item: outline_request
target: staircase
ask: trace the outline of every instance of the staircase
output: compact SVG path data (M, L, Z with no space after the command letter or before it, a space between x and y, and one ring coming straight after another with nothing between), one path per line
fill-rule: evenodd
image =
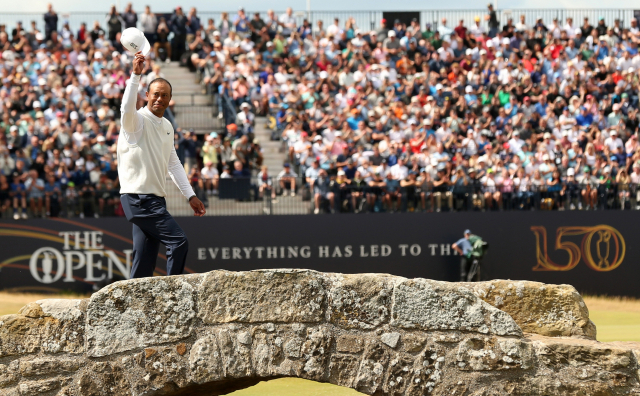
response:
M173 94L172 98L175 103L173 108L177 125L184 130L193 129L198 134L207 134L213 131L218 131L220 127L219 121L217 118L217 109L214 105L212 96L208 95L202 93L202 86L198 83L196 74L191 72L185 67L180 67L178 62L161 63L161 71L166 79L171 83L173 90Z
M271 131L266 128L266 117L256 117L256 125L254 131L255 139L257 139L262 147L263 159L263 165L267 166L269 175L275 178L283 169L283 163L288 162L286 150L281 152L282 142L280 141L271 141Z

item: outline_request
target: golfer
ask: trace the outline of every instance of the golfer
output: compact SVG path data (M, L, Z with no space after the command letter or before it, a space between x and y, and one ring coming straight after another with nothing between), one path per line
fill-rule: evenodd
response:
M141 52L137 52L133 61L133 72L124 92L121 108L121 129L117 146L118 170L121 186L121 200L127 220L133 224L133 254L130 278L152 277L160 244L166 245L167 275L177 275L183 272L188 249L188 243L186 235L166 209L166 177L168 173L192 207L195 216L205 216L204 204L195 195L174 149L174 131L170 122L163 117L172 96L172 88L169 82L161 78L156 78L148 84L146 95L147 105L136 111L139 84L145 60Z

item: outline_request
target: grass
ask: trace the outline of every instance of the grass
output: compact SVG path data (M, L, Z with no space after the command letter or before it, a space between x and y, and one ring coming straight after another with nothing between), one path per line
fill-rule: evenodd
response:
M585 296L584 299L589 309L591 320L596 324L597 332L597 339L602 342L617 341L640 341L640 300L628 298L602 297Z
M322 383L296 378L281 378L269 381L261 382L254 386L228 394L228 396L354 396L363 394L354 390L330 384Z
M70 299L83 298L88 297L83 295L65 294L46 294L24 293L18 293L0 292L0 316L10 314L17 314L20 309L28 303L43 299L51 298L62 299Z
M625 298L587 296L583 297L590 311L590 317L597 327L597 339L602 342L615 341L640 341L640 300ZM231 393L230 396L354 396L362 394L351 389L294 378L283 378L259 383L252 387ZM83 298L87 296L65 294L61 295L0 292L0 315L13 314L17 313L21 307L32 301L49 298Z

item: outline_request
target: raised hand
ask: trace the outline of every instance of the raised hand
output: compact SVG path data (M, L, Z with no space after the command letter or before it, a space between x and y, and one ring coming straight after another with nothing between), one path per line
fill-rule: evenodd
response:
M142 51L138 51L135 55L135 57L133 61L133 73L137 75L141 75L143 71L144 67L145 59L144 55L142 55Z

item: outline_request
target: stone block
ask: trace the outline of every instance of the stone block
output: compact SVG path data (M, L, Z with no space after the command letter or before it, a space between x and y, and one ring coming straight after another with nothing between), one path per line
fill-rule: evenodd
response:
M343 335L337 338L336 343L336 350L339 352L356 354L362 352L364 347L364 342L365 338L359 334L357 335Z
M76 354L84 352L84 322L87 300L42 300L37 302L27 304L17 315L7 315L0 317L0 357L20 355L39 352L52 353L66 352ZM59 313L68 311L69 313Z
M61 380L57 379L49 379L33 381L25 381L21 382L18 388L20 395L31 396L46 393L54 390L60 388L61 384Z
M596 327L589 318L589 311L581 296L572 285L557 285L526 281L494 280L489 282L467 283L463 284L469 288L479 297L489 304L509 314L524 332L550 336L578 337L592 339L596 339Z
M41 359L28 360L24 360L19 363L19 370L21 375L25 377L48 375L54 375L66 373L66 374L75 372L80 368L81 364L79 360L59 358L39 358Z
M191 335L193 328L193 321L196 315L194 283L199 275L193 276L136 279L131 281L115 283L92 295L88 307L86 332L89 357L101 357L129 350L181 340Z
M19 378L19 361L15 360L7 364L0 364L0 388L4 388L17 382Z
M342 328L349 329L373 329L389 321L394 282L401 278L389 276L372 274L357 274L355 275L338 275L334 277L332 286L328 294L329 298L329 304L330 322Z
M130 382L123 367L118 364L107 362L97 362L90 365L81 373L77 383L80 396L131 396L132 394ZM135 382L145 380L142 378L134 378Z
M206 274L198 291L199 299L199 316L204 323L213 324L233 322L244 322L249 323L262 322L283 323L304 322L309 323L322 321L324 317L324 308L326 304L325 284L327 277L314 271L298 270L265 270L247 272L212 271Z
M383 386L385 372L389 361L390 351L378 339L369 339L366 343L358 373L354 382L355 389L366 394L374 394L381 391Z
M354 355L340 354L332 354L329 369L329 381L333 384L340 386L352 388L358 371L360 362L360 358Z
M469 289L450 283L422 279L405 280L396 285L394 292L394 304L391 325L399 328L427 330L455 330L470 331L485 334L510 335L521 336L522 332L518 326L508 314L486 303L476 296Z
M192 380L198 384L220 380L225 376L221 364L221 357L216 335L212 334L197 340L191 349L189 359L189 365Z

